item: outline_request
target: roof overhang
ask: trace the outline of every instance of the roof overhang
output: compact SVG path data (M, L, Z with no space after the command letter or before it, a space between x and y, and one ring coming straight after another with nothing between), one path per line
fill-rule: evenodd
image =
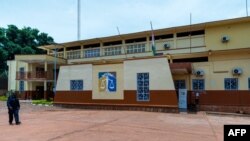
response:
M191 63L170 63L169 66L170 64L171 73L174 74L190 74L192 72L192 68Z
M16 61L20 61L28 63L39 63L37 64L48 62L46 63L51 64L55 62L56 61L57 64L66 64L67 62L68 61L62 58L57 58L55 59L55 57L48 55L15 55L15 59Z
M115 41L120 40L125 40L127 39L145 37L145 35L151 36L150 35L152 34L150 29L146 31L143 31L134 33L130 33L118 35L110 36L106 37L102 37L90 39L81 40L63 43L56 43L52 45L47 45L38 47L38 48L46 50L51 50L57 48L71 47L84 45L100 43L105 42ZM228 19L224 20L207 22L194 24L190 25L187 25L172 27L167 28L159 29L154 30L154 33L156 36L159 35L171 33L182 32L186 32L192 30L200 30L204 29L208 27L220 26L228 24L242 23L246 22L250 22L250 17L242 17L240 18Z

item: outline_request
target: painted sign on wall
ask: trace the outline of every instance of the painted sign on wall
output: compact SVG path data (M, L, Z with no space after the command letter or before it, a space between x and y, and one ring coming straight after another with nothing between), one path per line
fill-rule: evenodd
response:
M116 78L116 72L99 72L98 78L99 80L98 85L99 83L99 91L102 92L116 92L117 81Z

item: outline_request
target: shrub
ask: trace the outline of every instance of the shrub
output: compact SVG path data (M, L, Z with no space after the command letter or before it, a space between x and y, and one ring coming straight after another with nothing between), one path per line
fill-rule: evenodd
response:
M32 104L36 104L36 105L40 104L45 105L52 105L54 103L50 100L46 100L42 99L43 100L32 100Z

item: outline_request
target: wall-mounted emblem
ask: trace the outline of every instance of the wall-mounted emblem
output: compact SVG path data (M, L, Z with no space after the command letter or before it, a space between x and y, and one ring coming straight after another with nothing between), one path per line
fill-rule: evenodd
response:
M99 81L99 91L102 92L116 92L116 84L117 86L116 77L116 72L99 72L99 77L98 75Z

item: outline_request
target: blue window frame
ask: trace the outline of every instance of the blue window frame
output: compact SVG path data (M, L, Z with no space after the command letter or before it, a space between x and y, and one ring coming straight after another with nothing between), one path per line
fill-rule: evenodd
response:
M238 78L225 78L224 81L225 90L238 90Z
M145 51L145 46L147 45L143 44L133 44L131 45L127 45L127 54L140 53L146 52Z
M185 89L186 87L185 80L174 80L175 88L176 90L181 89Z
M24 81L19 81L19 90L20 92L24 92Z
M70 89L74 91L78 91L83 90L83 80L70 80Z
M150 100L149 85L149 73L137 73L137 101L148 101Z
M25 79L25 74L24 67L20 67L22 68L19 68L19 71L20 79Z
M250 91L250 78L248 78L248 87Z
M92 49L83 51L85 52L85 58L99 57L100 55L100 48L96 48L98 49Z
M205 90L205 84L204 79L194 79L193 78L192 83L193 90Z

